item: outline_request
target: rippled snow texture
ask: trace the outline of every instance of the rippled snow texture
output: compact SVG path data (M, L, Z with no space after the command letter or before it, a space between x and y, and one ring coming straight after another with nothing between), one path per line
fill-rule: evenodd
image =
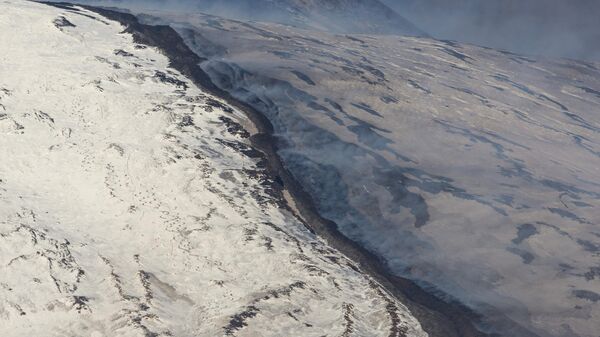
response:
M93 337L134 336L427 336L403 305L386 294L378 284L353 269L351 262L314 236L268 190L268 177L247 150L246 134L233 125L247 123L243 115L214 98L207 96L184 77L168 68L168 60L156 50L135 44L130 35L122 33L123 27L85 10L66 10L23 1L0 1L0 335L4 337L89 336Z

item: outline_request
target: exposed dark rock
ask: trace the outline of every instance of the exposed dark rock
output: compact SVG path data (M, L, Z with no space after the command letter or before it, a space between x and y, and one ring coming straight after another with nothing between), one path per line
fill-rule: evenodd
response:
M63 16L59 16L61 17L56 18L53 22L56 27L62 30L64 28L72 27L76 27L77 26L73 24Z

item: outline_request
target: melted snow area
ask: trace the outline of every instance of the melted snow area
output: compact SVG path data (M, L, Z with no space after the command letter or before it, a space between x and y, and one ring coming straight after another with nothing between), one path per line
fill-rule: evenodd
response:
M310 233L281 203L277 193L269 189L269 180L239 123L247 122L242 115L214 97L207 96L184 77L168 68L168 60L155 49L135 44L120 25L86 11L70 11L28 2L13 0L0 2L0 217L0 335L4 337L85 336L426 336L407 309L389 296L374 281L354 270L351 262Z

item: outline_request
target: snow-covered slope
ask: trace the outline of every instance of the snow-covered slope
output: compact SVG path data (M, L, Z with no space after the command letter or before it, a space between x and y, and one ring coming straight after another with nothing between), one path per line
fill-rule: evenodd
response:
M194 84L168 67L168 60L158 50L134 43L121 25L84 10L72 11L19 0L4 0L0 4L0 337L88 336L92 337L135 336L426 336L408 310L344 257L308 231L272 188L261 163L264 158L249 147L244 127L249 120L225 103L200 91Z
M597 336L600 329L600 138L600 65L569 60L536 60L506 52L446 41L389 36L333 35L270 24L236 22L210 16L154 13L174 25L191 46L207 59L201 64L218 85L262 111L275 125L282 156L289 168L316 200L323 215L337 223L341 231L386 259L392 271L411 277L457 298L486 316L487 327L509 336Z
M400 14L378 0L79 0L75 3L143 10L154 9L185 12L204 12L231 18L272 22L276 22L315 29L330 31L350 33L388 33L416 36L423 36L427 34Z

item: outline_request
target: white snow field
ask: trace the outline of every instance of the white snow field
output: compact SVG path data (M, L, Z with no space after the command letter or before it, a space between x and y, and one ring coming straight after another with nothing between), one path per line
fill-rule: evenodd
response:
M246 154L247 135L235 125L249 123L244 115L202 92L182 75L168 68L168 59L156 49L135 44L121 25L84 10L72 11L19 0L0 1L0 337L56 337L267 336L427 336L405 306L386 293L376 282L352 268L353 263L315 236L268 191L268 178L256 159Z

